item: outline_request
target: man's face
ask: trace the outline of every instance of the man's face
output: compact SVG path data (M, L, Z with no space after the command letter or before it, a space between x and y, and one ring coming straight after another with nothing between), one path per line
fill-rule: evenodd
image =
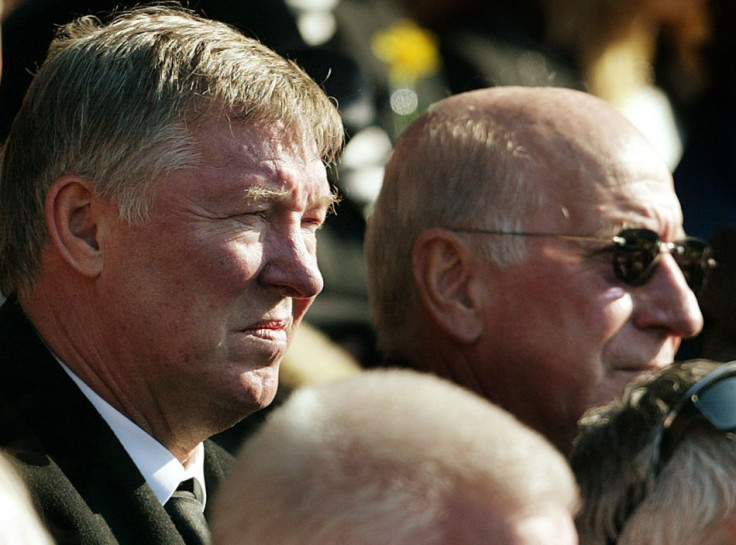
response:
M169 174L157 186L151 219L137 226L112 220L105 247L105 269L101 278L101 298L109 298L109 343L120 351L116 370L122 388L147 389L162 412L192 414L198 411L243 416L270 403L276 391L279 364L295 329L323 285L316 261L316 231L323 222L333 199L322 162L314 146L288 141L290 135L284 131L210 121L195 131L202 153L202 166Z
M662 254L651 278L641 286L626 285L614 276L611 250L600 250L605 244L546 238L524 238L528 246L528 259L505 269L481 261L477 264L487 299L484 305L486 328L477 353L485 356L475 373L483 393L547 436L556 446L566 453L576 432L576 422L586 409L609 401L621 393L623 386L642 370L672 363L681 339L696 334L703 325L695 297L671 255ZM630 136L629 140L600 143L593 153L554 167L556 179L543 213L529 219L524 231L611 237L624 227L642 227L657 232L665 242L683 237L680 208L667 170L649 155L650 148ZM552 175L547 168L532 174L543 179Z

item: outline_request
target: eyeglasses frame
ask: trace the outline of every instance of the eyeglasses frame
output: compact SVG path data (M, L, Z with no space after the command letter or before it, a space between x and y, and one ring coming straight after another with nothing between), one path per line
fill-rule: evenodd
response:
M679 400L667 414L658 427L656 435L654 454L652 465L655 475L658 475L669 460L688 429L695 421L705 421L713 428L719 432L728 433L736 432L736 417L733 426L723 428L713 421L704 410L701 404L701 397L711 387L732 377L736 380L736 360L720 365L688 388ZM734 397L734 407L736 410L736 397Z
M483 234L540 238L550 238L586 242L592 242L609 245L600 250L623 248L627 241L620 234L628 230L635 230L636 228L623 229L617 234L609 238L589 235L582 235L536 232L519 232L473 228L445 226L441 228L454 232L476 234ZM685 243L689 241L696 241L703 244L705 249L703 260L704 278L709 271L717 266L716 260L710 256L711 249L709 244L704 240L697 237L686 237L680 240L668 242L657 239L656 243L659 249L659 253L681 254ZM649 279L646 272L636 279L640 281L628 281L622 278L614 264L614 271L618 279L629 285L642 285ZM697 289L689 285L694 292L700 291L705 280ZM656 234L656 232L643 228L638 228L644 231ZM656 262L656 256L652 263Z

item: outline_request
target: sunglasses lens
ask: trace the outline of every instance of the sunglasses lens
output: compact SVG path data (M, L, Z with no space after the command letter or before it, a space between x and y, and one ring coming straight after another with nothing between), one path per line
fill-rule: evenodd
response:
M718 367L689 388L664 421L660 427L661 434L658 449L654 461L655 472L658 474L670 458L693 423L703 419L720 432L729 433L736 431L736 360Z
M655 232L647 229L625 229L617 235L613 255L614 272L620 280L631 285L640 285L646 282L654 269L655 263L660 253L661 244L659 235ZM689 286L696 294L700 291L712 266L712 259L710 259L710 248L706 241L696 238L690 237L683 240L665 245L670 250Z
M688 238L677 245L673 252L674 257L682 271L685 278L688 284L695 293L699 292L703 285L707 275L711 267L708 262L710 255L710 249L707 243L703 240L692 238Z
M722 431L731 431L736 429L736 376L732 375L712 385L699 395L695 401L695 404L708 421L718 429Z
M625 229L617 235L618 242L613 251L613 258L614 272L619 279L627 284L636 285L644 283L653 269L653 265L659 253L659 236L654 232L647 229Z

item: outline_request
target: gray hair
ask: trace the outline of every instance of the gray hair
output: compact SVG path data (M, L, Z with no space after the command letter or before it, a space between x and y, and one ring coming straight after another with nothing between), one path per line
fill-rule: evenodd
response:
M446 99L432 106L402 134L387 165L382 188L368 221L365 245L370 298L380 346L390 357L401 352L402 339L413 338L418 296L413 278L411 256L416 237L426 230L437 227L468 227L514 231L523 230L524 218L542 207L546 197L531 177L525 176L525 167L534 162L525 149L524 141L511 124L497 120L481 98L476 100L470 93ZM484 237L477 249L483 257L502 266L518 263L526 257L526 243L521 237Z
M200 158L190 130L203 120L220 117L236 122L279 124L285 134L313 140L326 163L333 162L343 142L343 129L336 107L319 86L296 65L225 24L201 18L184 9L158 6L141 8L118 14L108 25L88 15L61 28L35 78L14 123L3 151L0 191L0 289L7 294L30 289L40 268L40 254L48 235L43 212L46 195L53 182L68 173L89 179L97 192L117 203L122 218L132 222L147 218L156 183L169 172L196 166Z
M10 458L4 454L0 454L0 502L3 506L0 516L0 543L11 543L15 545L52 545L53 541L43 524L35 507L28 489Z
M604 407L592 410L581 420L580 429L570 460L581 490L583 507L577 521L581 545L605 545L612 542L622 545L646 544L651 545L726 545L733 542L733 534L726 529L736 510L736 444L731 437L706 425L690 428L667 463L657 476L653 465L658 447L658 430L662 421L687 389L721 364L705 360L693 360L673 365L659 372L647 373L628 386L622 398Z
M563 456L543 438L503 410L459 386L427 374L407 370L386 369L369 371L295 392L245 444L227 481L218 493L212 512L213 543L235 545L364 545L379 543L396 545L445 543L450 508L463 498L491 498L501 517L539 502L552 502L569 510L572 518L579 502L573 475Z

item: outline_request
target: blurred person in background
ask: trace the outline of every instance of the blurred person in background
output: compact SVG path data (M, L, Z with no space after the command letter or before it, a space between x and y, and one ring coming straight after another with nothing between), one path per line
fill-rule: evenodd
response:
M719 264L699 298L704 317L703 333L684 345L679 358L701 357L723 361L736 359L736 289L733 281L736 274L736 67L733 61L736 51L736 3L729 0L708 0L712 24L710 39L700 52L699 59L703 69L705 81L697 96L691 102L685 118L688 136L683 156L674 174L675 188L682 203L686 229L695 235L709 240Z
M0 458L0 544L7 545L52 545L53 541L43 526L29 495L28 491L7 457L3 454Z

